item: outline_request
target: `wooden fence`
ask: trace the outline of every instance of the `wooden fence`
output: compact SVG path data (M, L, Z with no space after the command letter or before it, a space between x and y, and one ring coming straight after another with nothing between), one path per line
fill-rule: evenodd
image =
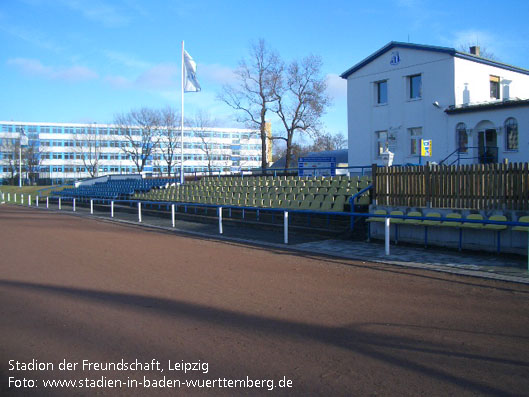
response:
M529 210L529 168L528 163L512 163L510 164L483 164L456 166L433 165L402 167L378 167L374 165L372 169L374 189L374 198L378 205L416 207L446 208L484 210Z

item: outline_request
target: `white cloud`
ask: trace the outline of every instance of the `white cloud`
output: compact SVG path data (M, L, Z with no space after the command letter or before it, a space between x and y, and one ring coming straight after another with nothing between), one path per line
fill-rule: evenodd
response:
M490 49L494 42L496 42L496 39L492 33L486 31L480 30L464 30L460 31L454 32L453 36L450 40L457 50L458 49L464 46L466 47L470 44L474 44L478 45L485 46ZM465 49L468 51L468 48Z
M109 60L115 63L118 63L127 67L134 69L143 69L151 67L150 63L139 59L129 54L123 53L116 51L106 50L102 52Z
M327 92L332 98L337 100L346 98L347 92L347 84L346 80L341 78L338 74L329 74L326 76L327 84Z
M111 87L121 89L132 88L134 84L133 81L122 76L106 76L104 79Z
M57 80L69 82L74 82L92 80L98 78L98 74L91 69L83 66L59 67L55 67L43 65L39 60L23 58L15 58L7 60L7 64L16 68L27 75L45 78L51 80Z
M130 18L124 14L123 10L118 10L112 5L103 1L99 0L83 1L85 0L61 0L62 4L72 10L81 13L85 18L102 24L107 27L120 27L128 25L130 21Z
M150 90L165 90L172 87L177 87L180 80L180 67L171 63L167 63L165 64L158 64L148 69L137 78L135 83L139 87Z
M169 91L174 92L180 88L181 65L174 63L164 63L153 65L119 53L107 52L107 56L137 69L145 69L135 78L130 78L114 75L105 77L105 80L115 88L133 88L159 92L162 96L166 96L165 92ZM199 64L197 68L197 75L200 82L206 87L212 84L228 84L235 82L235 76L232 69L218 64ZM208 81L210 84L203 84Z
M9 34L19 39L27 42L37 47L56 52L59 52L63 50L63 48L47 38L41 33L36 31L25 28L21 26L13 25L3 21L0 24L0 29Z
M407 8L414 8L421 4L416 0L396 0L396 5L400 7Z
M197 71L197 75L200 81L201 78L222 84L233 84L236 80L236 76L232 68L216 64L198 64Z

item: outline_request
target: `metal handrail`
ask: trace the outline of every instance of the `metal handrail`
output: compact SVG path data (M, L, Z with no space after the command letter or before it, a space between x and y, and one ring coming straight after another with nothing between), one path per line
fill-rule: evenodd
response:
M312 214L328 215L359 216L369 218L382 218L420 220L441 221L445 222L466 223L474 223L529 227L529 222L507 221L498 221L485 219L481 220L462 218L433 217L423 216L393 215L395 214L381 214L354 212L355 211L347 212L320 211L314 210L303 210L283 208L248 207L231 205L196 203L168 201L132 200L118 200L99 198L94 198L93 201L104 202L125 203L135 204L139 202L147 204L164 205L184 205L200 207L218 208L220 207L225 208L266 211L275 212L282 212ZM48 196L52 199L72 200L76 197ZM368 190L370 187L364 189L364 191Z

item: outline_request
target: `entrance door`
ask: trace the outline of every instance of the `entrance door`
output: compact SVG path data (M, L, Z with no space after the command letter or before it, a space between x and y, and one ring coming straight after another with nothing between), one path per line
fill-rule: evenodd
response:
M497 135L496 130L492 129L486 129L488 130L478 132L478 150L479 162L483 164L492 163L498 163L498 158Z

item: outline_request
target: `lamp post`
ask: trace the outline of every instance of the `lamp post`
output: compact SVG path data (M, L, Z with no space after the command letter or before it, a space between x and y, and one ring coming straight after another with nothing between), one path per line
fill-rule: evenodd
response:
M22 151L21 149L22 145L21 138L20 137L19 148L19 187L22 187L22 178L21 180L22 172Z
M27 137L24 132L24 128L20 126L19 149L19 187L22 187L22 144L27 145L28 141ZM23 142L24 139L24 144Z

